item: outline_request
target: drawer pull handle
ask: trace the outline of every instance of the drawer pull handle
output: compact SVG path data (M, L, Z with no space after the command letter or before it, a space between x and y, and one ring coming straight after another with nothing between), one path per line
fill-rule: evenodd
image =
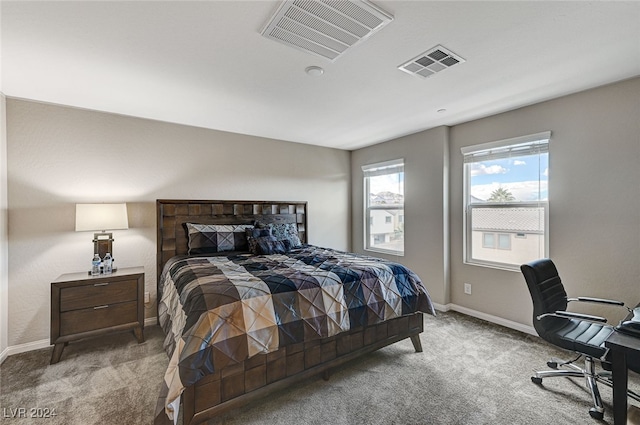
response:
M94 307L94 310L102 309L107 308L110 306L108 305L101 305L103 306L98 306Z
M96 283L92 286L96 287L99 286L104 286L109 285L109 282L104 282L106 283Z

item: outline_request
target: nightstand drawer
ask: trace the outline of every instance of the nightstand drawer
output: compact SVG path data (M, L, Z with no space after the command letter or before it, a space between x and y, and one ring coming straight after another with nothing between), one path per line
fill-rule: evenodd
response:
M61 289L60 294L60 311L62 312L118 303L130 301L135 301L137 298L137 280L120 280L112 281L101 279L101 281L91 284L85 284L82 286L70 287Z
M128 302L108 305L102 305L86 309L69 311L61 313L60 336L70 335L114 326L136 322L138 321L137 308L137 300Z

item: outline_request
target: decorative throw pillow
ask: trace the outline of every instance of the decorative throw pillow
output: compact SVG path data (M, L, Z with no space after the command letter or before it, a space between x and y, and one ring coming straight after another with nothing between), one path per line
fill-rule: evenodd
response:
M257 220L253 222L255 228L264 229L269 228L267 229L272 229L273 225L274 224L269 223L265 223Z
M246 234L246 229L254 227L251 225L215 225L186 223L188 234L188 254L199 254L220 252L227 251L248 251L248 246Z
M291 248L295 248L302 245L298 232L297 225L296 223L275 223L271 225L273 226L272 231L273 236L275 236L277 240L285 240L289 241Z
M289 240L278 240L273 236L262 236L256 238L256 243L257 253L262 255L281 254L287 253L291 247Z
M248 248L250 252L254 254L258 254L257 243L256 238L268 236L272 236L271 227L266 227L262 228L249 228L245 229L246 239L247 237Z

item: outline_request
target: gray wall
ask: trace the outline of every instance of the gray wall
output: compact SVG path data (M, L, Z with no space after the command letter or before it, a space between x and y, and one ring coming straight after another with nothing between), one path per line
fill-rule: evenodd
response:
M449 152L448 143L448 128L440 127L431 130L399 138L392 141L357 150L352 153L351 165L352 187L352 248L354 252L365 253L401 262L417 273L424 281L434 301L440 304L449 303L448 272L448 216L447 211L448 187L447 157ZM364 218L363 205L363 175L361 167L365 165L404 157L405 167L405 251L403 257L367 252L363 250L363 222Z
M92 232L75 232L75 203L92 202L127 202L130 230L114 231L114 257L120 267L144 265L146 273L146 288L152 299L145 312L146 318L155 316L156 257L155 200L159 198L308 201L308 234L310 243L342 249L349 249L350 152L223 132L13 99L7 99L9 257L9 346L49 339L50 297L50 282L60 274L88 269L92 252Z
M640 301L640 77L534 105L521 109L452 127L450 134L451 210L451 301L455 304L520 323L532 324L531 301L520 273L466 265L462 263L463 217L463 167L460 147L550 130L549 231L550 257L555 261L570 296L587 295L606 298L613 297L634 305ZM571 308L605 315L615 322L624 316L624 311L591 305L587 308L575 306ZM472 283L474 293L470 296L463 293L464 282Z
M463 264L463 168L461 147L551 130L550 153L550 256L555 260L570 295L586 295L617 298L633 305L640 301L640 157L640 77L602 87L455 126L426 131L355 151L352 155L352 249L362 253L363 204L361 165L402 157L406 160L406 229L405 256L398 259L419 273L436 303L510 325L530 327L532 323L531 301L521 273ZM604 315L615 323L625 311L591 306L574 309ZM443 174L449 177L448 201L442 199L442 188L448 186ZM472 295L463 294L463 283L472 283ZM450 240L441 236L450 230Z
M0 227L0 261L8 262L8 331L1 326L5 283L0 272L0 351L4 353L3 332L9 346L47 340L49 335L49 282L62 273L86 269L92 249L90 233L74 232L74 203L122 201L129 202L130 230L115 232L115 254L120 267L142 264L147 270L146 289L155 296L155 198L176 198L309 200L309 235L311 243L362 252L363 199L361 165L403 157L406 165L406 256L397 258L422 276L435 302L530 326L531 301L519 273L462 264L462 159L460 147L548 130L552 131L550 162L550 248L570 294L619 298L631 304L640 301L640 95L640 77L449 128L437 128L352 152L341 151L12 99L6 103L7 167L0 160L0 178L5 172L9 183L0 185L0 193L8 191L8 203L0 207L0 219L8 221L8 256L6 252L7 232ZM622 313L590 307L582 310L618 319ZM473 284L473 295L463 294L464 282ZM156 315L152 307L145 312L148 318ZM0 154L6 154L0 142Z

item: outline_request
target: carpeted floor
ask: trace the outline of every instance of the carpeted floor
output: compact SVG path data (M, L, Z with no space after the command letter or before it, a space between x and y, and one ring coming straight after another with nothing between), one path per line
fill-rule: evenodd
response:
M415 353L410 341L406 340L356 360L335 371L328 382L317 377L211 421L210 425L307 424L509 424L612 424L611 389L600 386L606 409L604 423L589 417L590 397L583 381L563 378L547 379L542 387L530 382L532 369L544 368L548 356L565 357L563 353L537 338L453 312L425 318L425 331L421 336L424 353ZM64 351L61 362L49 366L51 348L10 356L0 367L0 417L3 424L63 424L68 425L151 424L161 379L168 362L162 348L163 333L156 326L145 329L146 342L138 345L130 332L71 343ZM55 412L56 416L48 419L13 418L25 408L28 417L31 408L40 408L40 413ZM640 376L631 373L630 387L640 389Z

